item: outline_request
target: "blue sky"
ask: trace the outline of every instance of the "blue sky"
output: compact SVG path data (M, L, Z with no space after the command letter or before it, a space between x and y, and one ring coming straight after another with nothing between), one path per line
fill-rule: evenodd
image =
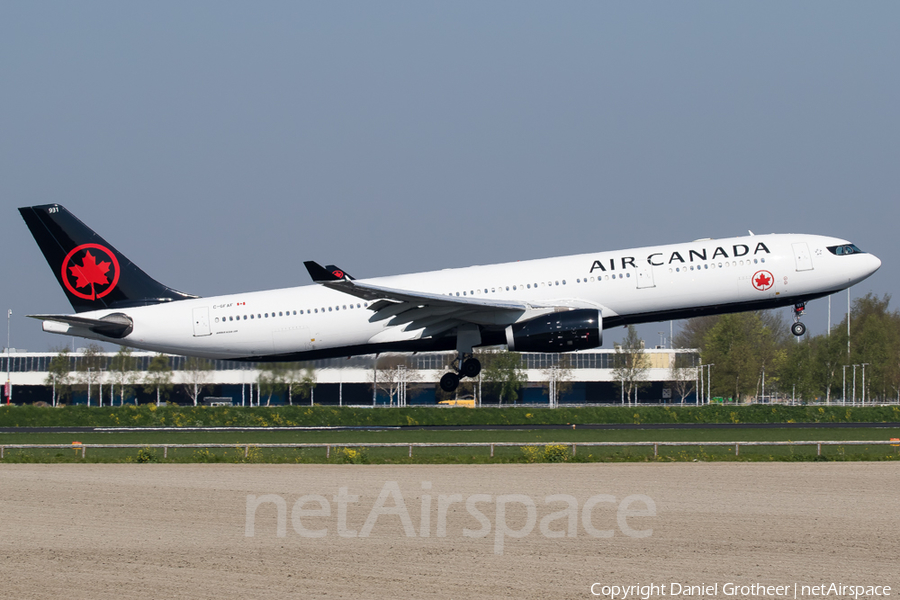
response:
M40 351L65 342L23 315L71 310L15 208L33 204L61 202L159 281L200 296L307 284L303 259L339 264L358 278L747 233L800 232L840 236L881 257L884 267L852 292L898 295L900 267L897 245L900 80L897 76L899 6L895 3L769 2L600 3L456 2L233 3L7 2L0 4L0 235L3 244L1 308L13 309L12 346ZM814 334L825 330L827 302L812 302L805 320ZM833 301L834 322L846 308L845 293ZM641 328L650 344L667 324ZM609 331L606 342L621 339L621 331Z

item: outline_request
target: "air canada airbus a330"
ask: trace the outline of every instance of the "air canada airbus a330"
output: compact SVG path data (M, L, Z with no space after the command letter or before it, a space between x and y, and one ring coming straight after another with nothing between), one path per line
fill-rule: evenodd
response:
M454 369L440 379L443 390L453 391L462 377L477 377L482 365L471 355L475 347L497 345L524 352L565 352L600 347L603 329L639 323L787 306L794 306L793 334L803 336L806 327L799 321L807 302L850 287L873 274L882 262L846 240L816 235L777 234L698 240L694 242L357 280L336 266L304 263L315 285L203 298L177 291L155 281L63 207L53 204L19 209L76 314L29 315L43 321L43 330L165 353L246 361L295 361L393 351L410 352L457 350L459 358Z

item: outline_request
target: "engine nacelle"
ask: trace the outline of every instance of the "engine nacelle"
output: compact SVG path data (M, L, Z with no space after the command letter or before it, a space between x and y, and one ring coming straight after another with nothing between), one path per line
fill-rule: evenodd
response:
M592 309L580 309L568 311L552 313L506 327L506 338L509 351L538 352L561 352L597 348L602 344L602 319L600 311Z

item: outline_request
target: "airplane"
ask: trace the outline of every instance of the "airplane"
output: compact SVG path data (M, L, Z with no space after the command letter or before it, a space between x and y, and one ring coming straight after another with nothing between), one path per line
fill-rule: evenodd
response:
M513 352L567 352L600 347L604 329L642 323L789 306L795 307L791 332L800 337L807 331L801 320L807 302L841 291L871 276L882 262L844 239L816 235L773 234L698 240L682 243L356 280L336 266L304 262L314 285L201 298L158 283L58 203L18 209L76 313L27 315L42 321L42 330L164 353L241 361L298 361L388 352L457 351L457 360L439 382L444 391L454 391L463 377L477 377L482 367L472 350L484 346L505 346Z

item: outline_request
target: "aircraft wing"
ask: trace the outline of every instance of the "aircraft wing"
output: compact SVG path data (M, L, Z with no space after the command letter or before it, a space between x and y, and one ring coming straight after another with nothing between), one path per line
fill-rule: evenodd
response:
M411 290L403 290L379 286L339 276L335 273L309 260L305 264L314 281L324 286L373 303L369 307L374 313L369 320L374 322L391 319L388 324L393 326L406 324L403 330L408 331L425 328L423 335L436 335L463 323L475 323L485 325L503 325L515 322L524 312L543 312L573 308L567 304L563 306L552 304L534 304L523 301L451 296Z

